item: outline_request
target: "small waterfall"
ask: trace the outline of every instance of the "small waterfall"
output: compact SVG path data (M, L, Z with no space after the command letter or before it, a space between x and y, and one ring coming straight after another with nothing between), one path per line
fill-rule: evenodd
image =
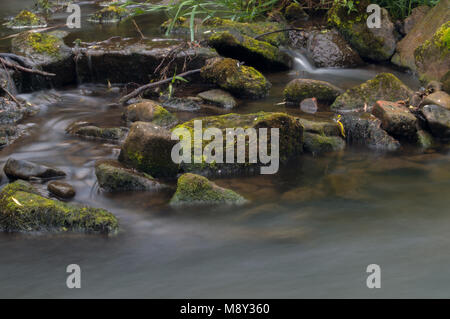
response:
M86 54L88 61L88 66L89 72L91 79L92 83L94 80L93 68L92 61L92 57L87 51Z

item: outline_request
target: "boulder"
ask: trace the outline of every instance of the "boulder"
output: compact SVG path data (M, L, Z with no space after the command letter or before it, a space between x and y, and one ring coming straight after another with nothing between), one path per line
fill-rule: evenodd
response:
M64 182L58 181L51 181L47 186L47 188L50 192L58 197L67 199L70 198L74 197L76 194L76 192L72 185L69 184Z
M214 58L207 61L207 63L201 70L201 74L202 78L209 82L217 85L221 88L233 94L238 97L254 99L262 98L268 95L271 85L269 81L258 71L252 67L248 66L242 65L236 60L228 58Z
M420 105L420 106L431 105L437 105L445 108L450 110L450 95L443 91L437 91L425 97Z
M431 131L434 136L441 138L450 138L450 110L437 105L427 105L422 108L422 113L426 120Z
M321 135L326 136L341 136L341 132L337 122L333 121L317 121L309 120L302 118L297 118L297 120L302 126L304 130L304 132L307 132Z
M389 135L386 131L381 128L381 121L373 115L368 113L357 113L348 113L343 115L340 120L344 127L347 138L347 142L350 144L363 146L373 150L382 151L394 151L399 149L401 145L398 141Z
M387 132L394 137L400 139L415 140L417 136L418 119L410 112L408 108L399 104L394 102L382 101L377 101L373 107L372 114L378 118L381 122L381 127Z
M251 37L241 34L235 31L224 31L216 33L209 37L208 43L211 47L215 48L220 55L238 60L238 61L245 62L246 65L252 66L262 70L276 71L279 70L289 70L292 66L292 58L286 53L280 50L276 47L267 42L256 40Z
M38 15L31 12L27 10L23 10L18 14L11 20L4 24L8 27L13 29L30 28L38 28L38 27L42 28L47 26L47 23L44 17Z
M408 34L414 27L414 26L422 21L427 13L429 12L431 8L429 6L423 5L413 9L411 12L411 15L407 17L404 21L403 28L404 34Z
M345 148L346 144L344 140L340 137L336 136L327 136L313 133L305 132L304 135L304 150L315 155L330 152L341 151Z
M330 106L334 110L346 110L359 109L363 108L365 104L370 108L377 100L385 100L394 101L405 100L412 96L413 92L395 76L389 73L381 73L374 78L358 86L351 88L336 98L335 102Z
M213 205L241 205L247 202L245 198L233 191L219 186L205 178L205 177L189 173L186 173L179 177L177 184L177 190L170 201L170 205L175 207L184 206Z
M174 177L178 172L178 165L174 163L171 157L171 152L173 147L177 142L171 139L171 132L164 128L148 122L134 122L131 127L128 135L122 146L119 157L119 161L138 170L156 177Z
M54 168L38 164L24 160L18 160L10 157L5 164L3 169L6 175L11 178L16 179L21 179L28 180L38 178L42 179L46 179L57 178L66 176L66 173L64 171Z
M325 67L342 67L349 68L358 66L364 64L358 53L352 49L344 38L334 29L332 30L315 31L308 37L307 48L308 55L314 63L316 67L322 68Z
M113 160L98 160L95 164L95 172L100 188L108 192L121 191L152 191L161 189L167 187L160 183L148 174L137 172L124 166L120 162Z
M329 83L328 82L310 79L295 79L289 82L284 90L284 96L286 101L290 104L298 104L305 99L314 97L321 102L332 103L343 92L339 88Z
M368 14L366 10L371 1L368 0L361 0L353 3L355 10L349 12L343 1L335 1L332 7L328 12L328 22L330 26L335 27L359 54L361 57L376 61L385 61L390 59L394 53L396 46L396 42L395 29L394 25L390 20L389 14L385 8L381 9L381 28L369 28L367 25Z
M32 185L22 180L6 185L0 193L0 228L4 231L10 232L19 231L50 231L63 232L68 231L94 233L114 233L118 231L118 222L115 216L106 210L88 207L84 207L72 205L56 200L52 200L39 195Z
M213 104L221 107L229 109L234 108L237 106L237 102L233 96L227 92L219 89L212 89L214 90L210 90L199 93L198 95L201 99L207 103Z
M126 121L131 122L141 121L146 122L151 122L159 126L166 127L171 127L177 123L176 117L156 102L150 100L146 100L146 101L129 105L124 112L123 117Z

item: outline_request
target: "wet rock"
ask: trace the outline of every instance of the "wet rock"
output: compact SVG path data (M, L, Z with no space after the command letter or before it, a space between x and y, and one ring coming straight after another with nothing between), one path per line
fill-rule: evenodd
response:
M381 120L381 127L385 130L391 135L396 138L402 139L413 140L417 137L417 129L418 121L416 117L410 112L408 108L397 103L384 101L377 101L374 106L371 113Z
M346 144L344 140L340 137L336 136L328 136L306 132L304 134L304 150L315 155L330 152L341 151L345 148Z
M52 200L39 195L32 185L22 180L19 180L4 187L0 194L0 228L4 231L10 232L21 231L25 232L32 231L41 231L64 232L68 231L94 233L115 233L118 229L118 222L115 216L106 210L88 207L84 207L72 205L56 200Z
M125 167L120 162L113 160L98 160L95 164L95 172L100 187L104 190L109 192L120 191L152 191L161 189L167 187L160 183L148 174L140 173Z
M315 97L318 101L332 103L338 96L343 91L328 82L310 79L295 79L288 83L284 91L284 96L286 101L290 104L298 104L302 101L307 98L311 98Z
M237 60L226 58L215 58L208 61L201 71L201 76L207 81L214 84L238 97L254 99L262 98L268 95L271 85L269 81L258 71L252 67L241 65Z
M334 110L340 110L363 109L365 104L370 108L377 100L384 100L395 101L404 100L412 96L413 92L395 76L389 73L381 73L374 78L360 85L350 89L336 98L335 102L330 106Z
M420 105L421 106L428 105L432 105L432 104L440 106L450 110L450 97L446 92L442 91L438 91L436 92L431 94L425 97Z
M23 10L10 21L5 24L7 27L15 29L28 28L46 27L47 25L45 18L35 14L27 10Z
M211 47L215 48L220 55L238 60L246 64L262 70L268 70L272 71L281 70L289 70L292 66L292 59L289 55L267 42L256 40L252 38L234 31L225 31L216 33L209 37L208 43Z
M14 124L28 116L34 115L39 109L35 106L28 104L24 102L23 104L19 105L16 102L4 97L0 97L0 124Z
M358 53L351 48L347 42L335 29L331 30L315 31L309 36L307 44L308 55L317 67L354 67L364 64Z
M96 126L90 125L85 125L88 123L82 122L76 122L67 128L67 132L74 135L86 138L90 138L107 140L118 141L122 139L127 135L128 129L123 127L105 128L101 128Z
M381 9L381 28L368 28L367 23L368 14L366 10L371 1L366 0L362 0L358 2L354 2L355 10L349 13L348 8L339 1L334 2L333 6L328 12L328 22L331 26L335 27L358 53L361 57L376 61L385 61L390 59L394 53L396 46L395 25L390 21L389 14L385 8Z
M210 181L205 177L189 173L186 173L179 177L177 184L177 190L170 201L170 205L175 207L184 206L213 205L244 205L247 201L245 198L231 190L221 187Z
M417 140L417 145L423 150L429 149L429 148L433 147L434 143L434 140L431 134L426 131L420 129L420 130L417 131L416 142Z
M38 178L46 179L57 178L62 177L67 175L64 171L54 168L38 164L24 160L18 160L10 157L5 164L3 169L6 175L11 178L21 179L28 180Z
M163 95L160 99L160 101L161 105L167 108L172 109L175 111L181 111L194 112L200 110L201 108L199 101L189 97L185 98L174 97L170 98L170 99L164 96Z
M146 101L130 105L126 109L122 117L127 121L132 122L140 121L147 122L151 122L157 125L164 127L169 127L174 126L177 122L176 117L157 103L150 100L146 100Z
M318 109L318 105L317 100L316 98L307 98L300 103L300 110L306 113L312 114L316 113Z
M309 19L309 16L304 10L300 4L293 2L285 8L285 10L284 15L287 20L291 22L301 21L305 21Z
M338 124L334 121L315 121L309 120L302 118L297 118L297 119L304 129L305 132L328 136L341 136L341 133Z
M450 110L437 105L427 105L422 108L422 114L426 119L431 131L433 135L442 138L450 138Z
M72 185L69 184L64 182L56 181L52 181L47 185L47 189L53 194L61 198L65 198L66 199L74 197L76 193L75 190Z
M429 80L440 80L448 71L450 63L450 21L442 25L435 33L432 38L416 48L414 52L415 63L418 71L422 79Z
M199 93L198 95L201 99L207 103L209 103L220 106L221 107L231 109L231 108L235 108L237 106L237 102L233 96L227 92L219 89L212 89L214 90L210 90L203 92Z
M403 28L404 34L408 34L413 28L413 27L421 21L422 21L426 14L429 12L431 8L425 5L414 8L411 12L411 15L407 17L404 21L404 25Z
M347 138L347 142L350 144L363 146L373 150L384 151L393 151L398 150L401 146L399 142L389 135L386 131L381 128L381 121L371 114L367 113L349 113L343 115L340 120L344 127Z
M448 8L450 4L450 0L442 0L434 7L417 23L414 26L411 30L397 45L396 52L392 59L392 63L393 63L399 66L408 68L412 70L416 70L416 62L414 54L415 50L420 46L431 39L438 29L445 23L450 20L450 11ZM432 79L439 80L440 76Z
M136 122L131 125L130 131L121 149L119 157L119 161L138 170L156 177L174 177L178 172L178 165L173 162L171 155L172 148L176 144L176 140L171 140L171 134L168 130L154 124L146 122Z
M121 7L117 5L110 5L99 10L93 14L89 16L88 20L89 22L100 23L115 23L119 22L123 20L131 14L131 12L127 9L123 7Z

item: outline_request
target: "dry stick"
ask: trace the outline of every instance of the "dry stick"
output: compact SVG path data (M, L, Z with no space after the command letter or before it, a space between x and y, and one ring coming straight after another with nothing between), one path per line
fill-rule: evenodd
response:
M171 82L173 78L172 77L156 82L147 84L140 87L123 97L119 100L119 103L123 105L123 104L132 98L136 97L144 91L153 87L154 87L167 83ZM178 77L183 77L197 73L198 73L202 70L200 69L195 69L176 75Z
M132 21L137 30L140 35L142 39L146 39L146 38L141 31L139 27L133 18Z
M19 65L11 63L7 61L2 58L0 58L0 61L7 66L7 67L16 69L23 72L41 75L44 76L55 76L56 74L43 71L35 69L31 69L23 67Z
M268 35L281 32L292 31L304 31L304 29L296 28L287 28L289 29L285 29L273 31L261 34L253 38L256 40L265 36Z

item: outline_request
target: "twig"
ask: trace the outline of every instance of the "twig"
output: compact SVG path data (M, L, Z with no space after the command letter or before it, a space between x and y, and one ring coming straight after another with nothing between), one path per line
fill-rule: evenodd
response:
M14 84L12 80L4 62L3 59L1 60L3 68L6 74L8 79L7 81L8 81L5 85L6 87L8 82L9 83L12 85L14 85ZM1 88L3 89L17 105L19 108L21 104L20 103L15 97L12 93L11 94L7 88L2 86Z
M119 100L119 103L123 105L123 104L132 98L136 97L137 96L146 90L163 84L171 82L173 78L172 77L156 82L147 84L140 87L133 91L127 95L126 95ZM198 73L202 70L200 69L195 69L176 75L178 77L183 77L194 74Z
M304 29L298 28L288 28L286 29L278 30L264 33L253 38L256 40L257 40L267 35L268 35L281 32L292 31L304 31Z
M132 21L137 30L140 35L142 39L146 39L146 38L141 31L139 27L133 18Z
M34 29L28 31L26 32L32 33L41 32L45 31L62 27L67 26L64 24L60 24L62 25L58 25L44 28ZM22 33L17 33L1 38L0 39L1 40L3 40L16 37Z
M56 74L43 71L35 69L26 68L16 64L11 63L2 58L0 58L1 62L5 64L7 67L16 69L23 72L41 75L44 76L55 76Z

